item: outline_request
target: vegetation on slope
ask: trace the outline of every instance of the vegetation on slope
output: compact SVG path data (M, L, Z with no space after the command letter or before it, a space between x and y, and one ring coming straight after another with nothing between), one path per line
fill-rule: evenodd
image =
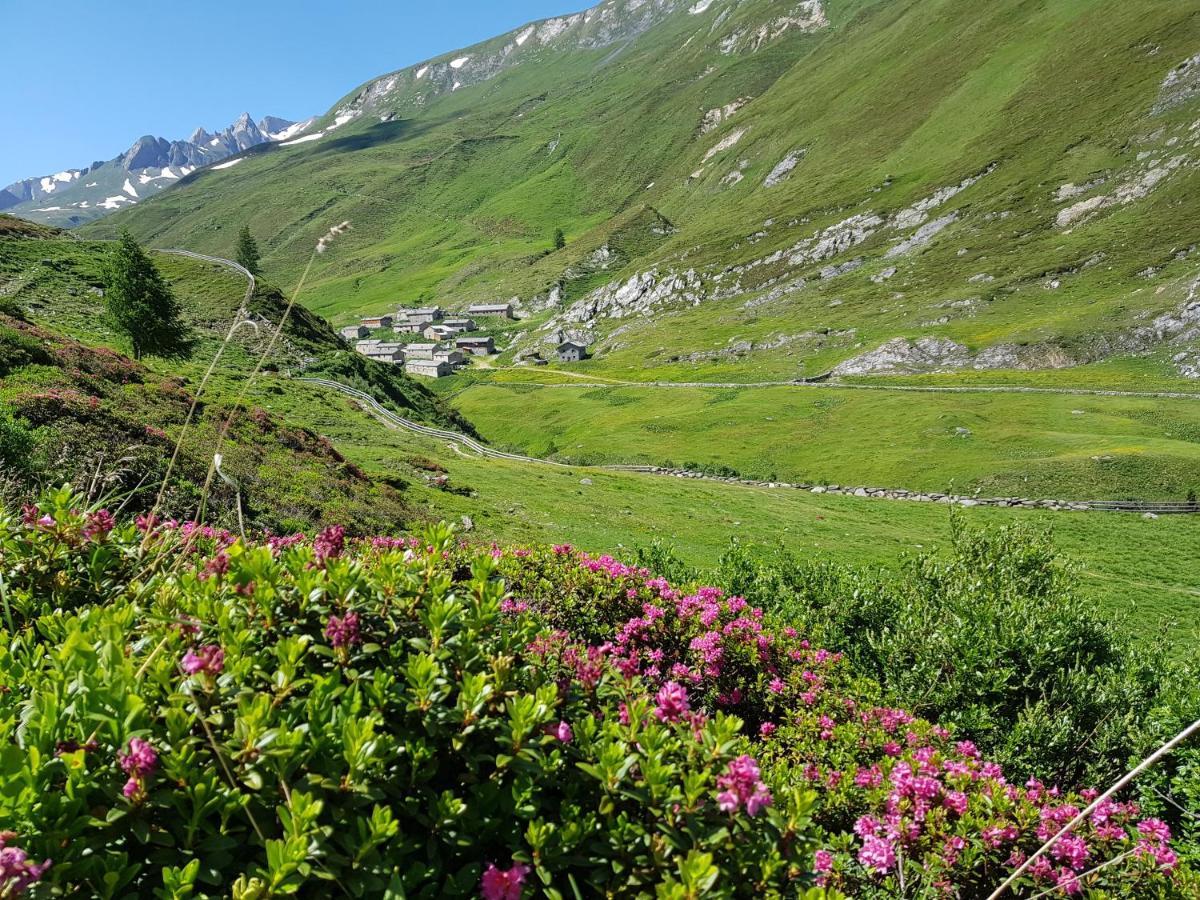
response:
M1160 371L1178 376L1169 348L1125 340L1139 322L1180 306L1195 266L1190 237L1180 228L1197 210L1195 95L1186 61L1194 54L1200 22L1188 8L1164 3L1145 10L1112 0L1051 3L1033 15L1015 0L980 8L917 0L898 4L848 0L799 4L755 0L706 4L664 3L653 27L634 29L635 3L603 5L628 32L611 41L566 30L562 38L517 43L513 34L460 52L453 75L443 59L391 73L352 92L331 111L322 140L256 153L233 169L203 174L93 228L100 234L126 223L142 236L208 248L231 245L243 211L254 208L268 266L293 275L305 264L311 241L329 220L350 219L357 229L337 258L318 261L311 302L333 316L380 312L424 298L448 303L519 295L539 323L563 310L532 303L558 285L567 304L600 285L651 273L651 287L692 272L687 289L666 289L645 318L608 318L620 310L577 308L565 323L588 330L612 365L690 369L692 352L726 352L734 342L754 344L748 359L789 373L811 375L895 337L952 339L970 352L1005 344L1019 359L999 368L1043 368L1150 350ZM801 19L800 6L813 15L807 26L777 27L784 14ZM557 227L570 238L562 249L548 251Z
M22 860L33 889L250 898L329 890L520 897L525 892L563 897L583 890L663 897L779 895L894 897L900 888L981 897L1091 798L1004 773L967 739L886 704L845 661L737 597L705 587L682 589L611 559L558 548L470 548L441 527L411 538L348 543L339 527L316 537L245 544L228 533L188 526L140 531L62 491L16 516L0 514L0 560L6 586L6 692L0 698L7 778L0 808ZM1125 897L1187 897L1197 884L1166 823L1117 800L1056 843L1018 888ZM81 686L69 707L60 702L67 684Z
M203 262L160 256L155 260L178 296L191 351L181 358L132 361L113 348L124 344L103 313L104 265L109 245L72 242L41 228L35 233L0 239L0 278L5 286L7 312L0 312L0 452L4 462L4 490L27 497L41 485L70 481L96 496L118 494L132 511L152 509L177 443L179 447L160 513L190 518L207 502L225 523L234 523L238 501L251 524L288 532L339 519L370 532L422 517L403 497L404 482L370 479L317 432L278 419L242 398L245 384L288 305L278 290L264 284L242 310L246 284L240 277ZM277 351L266 361L266 369L310 367L356 384L396 410L419 419L460 427L463 423L427 391L395 370L352 355L325 321L303 309L293 308ZM226 336L240 316L251 322ZM211 378L204 384L205 369L219 356ZM215 453L222 454L221 473L212 468Z

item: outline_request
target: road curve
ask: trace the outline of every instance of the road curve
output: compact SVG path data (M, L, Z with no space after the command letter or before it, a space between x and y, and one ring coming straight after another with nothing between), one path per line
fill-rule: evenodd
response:
M181 249L154 248L154 252L184 257L199 261L211 263L230 269L242 275L247 279L248 285L243 301L243 308L248 305L256 289L256 278L248 269L234 261L222 258Z

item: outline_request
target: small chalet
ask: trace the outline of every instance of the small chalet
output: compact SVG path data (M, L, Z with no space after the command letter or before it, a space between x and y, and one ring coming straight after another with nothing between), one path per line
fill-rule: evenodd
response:
M368 347L364 353L367 357L377 361L398 364L404 363L405 354L401 345L393 343L385 343L381 342Z
M462 318L447 318L442 323L445 327L453 329L458 332L472 332L477 330L478 326L474 319L464 317Z
M439 341L447 339L459 333L459 331L443 323L444 324L432 324L425 328L422 334L426 339L434 341Z
M371 330L361 324L357 325L347 326L340 329L340 333L342 337L350 341L355 341L361 339L368 338Z
M408 356L409 360L432 360L434 352L439 346L434 343L408 343L404 348Z
M457 348L462 352L477 355L487 355L495 353L494 340L491 336L480 335L458 337L455 342Z
M432 355L435 362L445 362L454 367L458 367L465 364L465 358L462 352L456 349L444 348L437 348Z
M405 370L407 374L425 377L439 378L452 374L453 366L444 361L437 361L430 359L410 359L405 365Z
M368 329L389 328L393 326L394 318L390 315L375 317L364 317L361 321L361 326Z
M368 350L373 347L382 343L382 341L378 339L364 339L356 342L355 347L356 352L366 355Z
M588 357L586 345L568 340L558 345L556 349L556 353L560 362L578 362Z
M443 312L440 307L432 307L428 308L421 308L402 310L405 320L409 323L421 325L423 327L432 323L441 321L444 317Z
M510 319L514 317L512 303L504 303L502 304L482 304L469 306L466 311L469 316L481 316L500 317Z

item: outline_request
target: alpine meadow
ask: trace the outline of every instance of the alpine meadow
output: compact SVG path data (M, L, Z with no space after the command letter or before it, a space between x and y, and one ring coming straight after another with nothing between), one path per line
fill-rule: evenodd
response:
M287 112L176 140L144 134L119 156L69 122L74 74L48 57L38 77L13 55L17 142L50 122L80 166L10 183L0 200L0 897L207 898L767 898L874 899L1200 898L1200 0L602 0L458 49L428 36L545 13L530 0L392 7L374 0L240 9L218 0L204 18L257 44L254 53L206 61L190 52L207 40L165 9L124 52L155 70L164 45L211 81L195 118L230 114L224 95ZM362 57L399 66L298 117L295 84L349 84L347 53L322 53L319 41L352 34ZM103 46L87 62L129 137L174 119L122 89L116 50ZM277 36L247 30L270 7L288 20ZM62 6L57 42L91 38Z

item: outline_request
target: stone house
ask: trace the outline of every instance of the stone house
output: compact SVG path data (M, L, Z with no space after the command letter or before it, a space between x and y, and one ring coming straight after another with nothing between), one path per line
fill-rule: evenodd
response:
M377 361L395 364L402 364L405 360L405 352L400 344L379 342L367 348L362 354Z
M394 318L390 314L376 317L363 317L361 321L361 325L368 329L389 328L393 326Z
M432 324L426 327L422 333L426 339L434 341L439 341L447 339L459 333L458 329L453 328L443 322L442 324Z
M587 347L577 342L568 340L558 345L556 351L559 360L563 362L578 362L587 358Z
M445 362L455 367L461 366L465 364L465 358L462 352L456 349L446 348L437 348L433 354L433 360L438 361Z
M355 341L361 339L368 338L370 334L370 329L361 324L348 326L341 328L339 332L341 336L349 341Z
M491 336L481 335L457 337L455 345L461 351L475 355L487 355L495 353L494 340Z
M440 307L430 307L428 308L419 308L404 310L403 314L407 322L421 325L423 327L435 322L439 322L445 317Z
M510 319L514 317L512 303L504 303L502 304L482 304L469 306L466 311L468 316L481 316L500 317Z
M411 343L404 346L409 360L432 360L434 352L439 346L434 343Z
M424 377L440 378L452 374L453 368L450 364L444 361L437 361L430 359L410 359L405 365L405 370L407 374Z

